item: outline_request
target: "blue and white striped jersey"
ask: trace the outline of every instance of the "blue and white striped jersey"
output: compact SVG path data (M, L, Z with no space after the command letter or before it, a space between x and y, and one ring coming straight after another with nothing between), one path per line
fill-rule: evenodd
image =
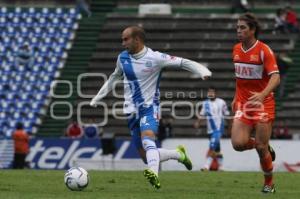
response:
M129 113L138 112L140 106L146 107L159 104L159 85L162 69L165 67L175 67L184 69L201 76L202 77L207 76L211 76L211 72L204 66L196 62L182 58L168 55L151 49L145 46L142 51L133 55L129 54L127 51L123 51L118 57L116 68L107 81L93 99L91 104L104 98L112 88L112 84L117 80L123 78L124 88L124 96L125 100L124 105L124 113Z
M201 116L206 116L207 122L207 133L210 134L216 131L221 131L223 134L224 126L224 117L229 115L230 114L227 106L225 101L224 100L220 98L215 98L217 99L213 100L208 99L204 101L200 113Z

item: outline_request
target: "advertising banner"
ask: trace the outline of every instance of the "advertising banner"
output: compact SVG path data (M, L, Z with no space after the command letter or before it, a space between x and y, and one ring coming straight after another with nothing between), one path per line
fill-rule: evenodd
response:
M258 155L256 150L250 150L242 152L238 152L233 149L230 139L221 139L221 151L223 155L223 167L225 171L260 171L260 165ZM291 172L300 170L300 155L297 153L300 149L300 140L271 140L270 143L276 152L276 159L274 163L274 170L277 171L291 171ZM192 161L194 166L193 170L200 170L204 166L209 145L209 139L168 139L163 142L163 148L174 148L178 145L182 144L186 146L187 151ZM185 170L185 167L175 161L169 161L161 165L163 170Z

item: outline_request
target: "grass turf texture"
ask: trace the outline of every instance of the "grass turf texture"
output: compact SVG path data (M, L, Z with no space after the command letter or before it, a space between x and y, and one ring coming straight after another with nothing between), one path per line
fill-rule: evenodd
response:
M160 198L165 199L197 199L201 198L210 199L223 199L230 198L234 199L255 198L282 198L287 199L300 197L300 173L275 173L275 182L277 190L276 194L262 194L261 192L263 178L262 173L256 172L160 172L161 189L155 190L142 175L142 171L125 172L121 171L89 171L90 179L90 184L85 190L78 192L68 190L63 181L64 171L40 170L2 170L0 173L0 198L11 199L46 199L50 198L57 199L80 199L108 199L112 198L133 199L156 199Z

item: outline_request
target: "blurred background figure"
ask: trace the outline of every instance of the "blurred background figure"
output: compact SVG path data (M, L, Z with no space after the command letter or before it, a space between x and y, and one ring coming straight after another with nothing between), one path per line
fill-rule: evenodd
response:
M167 138L173 137L172 128L173 119L171 115L166 115L162 117L159 122L159 128L158 132L157 139L159 143L160 146L162 142L162 141Z
M286 19L287 14L285 9L279 8L278 10L277 8L275 19L274 31L273 34L282 33L288 33L289 31L288 32L288 27L287 27L288 25Z
M22 71L27 70L31 70L34 62L34 55L33 51L30 47L28 43L25 43L24 45L20 47L20 48L16 54L15 65L17 71L21 70Z
M277 124L273 130L273 137L279 139L292 139L292 135L289 134L289 129L284 120L281 120L276 122Z
M87 138L98 138L100 134L100 132L99 128L95 123L93 119L89 119L88 123L84 125L84 136Z
M286 9L287 14L286 15L286 20L288 29L290 33L299 33L299 24L297 18L297 14L293 9L291 6L287 6Z
M82 127L78 124L76 120L72 120L70 124L69 124L65 133L66 136L72 138L80 138L82 137L84 132Z
M279 93L279 97L282 98L285 94L285 86L287 74L288 70L293 63L293 59L288 56L286 52L281 52L277 57L277 62L280 74L280 78Z
M83 11L88 17L91 17L92 13L90 10L90 5L89 0L76 0L76 7L79 12Z
M13 133L14 147L14 153L13 168L16 169L23 169L25 166L26 165L25 160L26 157L29 152L29 138L28 134L24 131L22 123L17 123L15 132Z
M224 122L225 116L229 116L229 111L227 107L226 103L222 98L217 98L216 91L215 87L209 87L207 93L207 99L203 102L201 111L200 112L200 116L194 124L194 128L199 128L201 124L205 119L207 122L207 132L209 136L209 149L206 158L206 162L204 166L201 170L203 171L212 170L223 170L222 166L223 164L223 156L221 152L220 140L224 132Z
M241 12L245 13L243 12L248 12L249 10L249 5L247 0L232 0L232 2L231 13L233 14L241 11Z

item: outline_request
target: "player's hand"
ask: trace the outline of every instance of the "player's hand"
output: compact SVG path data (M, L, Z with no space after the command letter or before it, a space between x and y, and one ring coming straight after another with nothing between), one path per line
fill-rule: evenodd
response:
M248 101L253 104L255 105L259 105L258 106L262 104L265 98L266 97L262 94L264 93L255 92L251 91L249 92L253 95L252 96L248 98Z
M90 106L95 107L97 107L97 101L93 98L90 103Z
M248 98L248 101L255 102L261 102L262 103L264 101L265 97L262 93L250 91L250 94L251 92L252 96Z

